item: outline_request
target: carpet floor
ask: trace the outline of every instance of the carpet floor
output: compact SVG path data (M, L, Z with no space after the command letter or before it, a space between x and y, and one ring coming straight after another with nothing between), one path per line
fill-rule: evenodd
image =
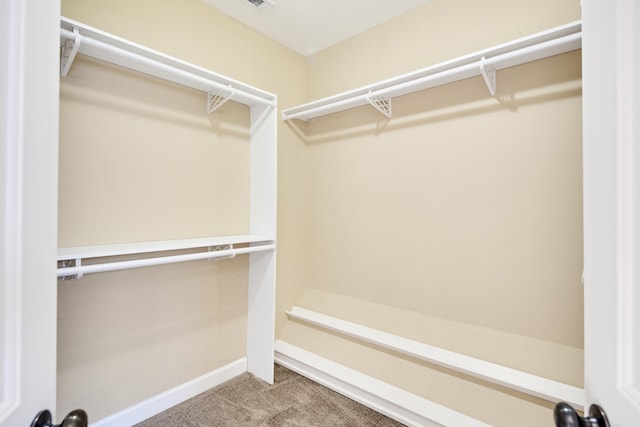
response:
M270 385L246 373L192 398L136 425L135 427L212 427L278 426L331 427L337 426L360 427L370 426L381 427L394 427L403 425L279 365L275 365L274 384Z

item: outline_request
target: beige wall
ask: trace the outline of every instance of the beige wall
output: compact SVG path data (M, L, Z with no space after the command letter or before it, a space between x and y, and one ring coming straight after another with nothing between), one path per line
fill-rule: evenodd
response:
M212 115L205 114L203 94L169 84L153 82L137 75L80 58L61 85L59 247L244 233L248 232L248 108L230 102ZM94 421L228 363L246 354L247 265L245 256L232 260L180 264L87 276L78 281L59 282L58 331L58 413L65 413L76 407L84 407ZM303 102L307 88L307 62L301 57L196 0L164 1L64 1L62 15L240 80L278 95L280 103L293 104ZM279 201L278 264L279 307L292 305L302 283L303 189L300 185L306 146L282 123L278 130L279 193L288 196ZM278 328L282 328L284 314L278 317Z
M59 246L64 247L98 244L148 241L234 234L249 234L249 107L231 102L223 105L217 114L209 115L204 107L206 97L199 91L189 90L116 67L79 57L69 74L61 83L60 177L59 200L60 207Z
M498 74L498 96L505 99L500 102L490 97L481 77L393 100L394 117L389 121L369 107L314 121L308 125L308 177L310 198L308 208L307 286L341 294L576 347L582 347L582 306L568 301L581 300L582 288L581 117L580 54L572 53L503 71Z
M409 72L466 54L580 19L580 0L433 0L428 4L323 51L310 58L311 70L309 88L310 99L320 98Z

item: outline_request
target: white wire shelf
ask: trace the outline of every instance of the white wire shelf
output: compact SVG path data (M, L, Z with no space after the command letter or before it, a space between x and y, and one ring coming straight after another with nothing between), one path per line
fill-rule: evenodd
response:
M496 84L496 71L525 63L576 50L581 49L581 21L577 21L512 41L422 69L390 79L288 109L282 111L282 120L298 119L306 121L311 119L370 104L389 118L391 115L391 98L482 75L491 95L495 96ZM384 109L381 108L380 100L384 100Z
M210 94L207 102L208 110L211 111L211 97L229 99L250 106L257 104L275 106L277 98L275 95L238 81L178 59L119 37L61 16L61 76L66 77L77 54L84 55L156 77Z
M58 278L80 278L85 274L95 273L190 261L208 259L232 258L238 255L267 251L273 251L275 247L275 241L273 237L253 235L233 235L202 238L143 242L63 248L59 248L57 258L59 265L57 272ZM127 255L146 254L155 253L159 255L147 258L118 261L108 261L83 265L81 260L96 258L104 258ZM178 255L161 255L162 252L202 248L202 251ZM234 245L249 245L238 248Z

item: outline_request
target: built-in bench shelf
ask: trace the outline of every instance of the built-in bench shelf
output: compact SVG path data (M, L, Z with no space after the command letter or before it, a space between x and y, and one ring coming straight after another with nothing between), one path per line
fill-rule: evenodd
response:
M585 393L584 389L480 359L403 337L300 307L295 306L286 313L290 318L337 333L389 350L424 361L489 382L555 403L563 401L582 409L585 402Z

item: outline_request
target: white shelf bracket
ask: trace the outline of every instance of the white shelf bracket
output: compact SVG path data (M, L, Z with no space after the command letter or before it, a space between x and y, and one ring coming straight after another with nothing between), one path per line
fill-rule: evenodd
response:
M83 276L83 271L79 268L82 264L82 258L75 258L77 259L62 260L60 267L65 268L77 268L76 274L60 277L63 281L75 279L81 279Z
M219 108L225 103L234 95L235 91L231 85L229 85L228 90L218 89L208 91L207 102L207 112L210 114L217 110Z
M217 256L208 258L208 261L215 261L234 258L236 254L234 250L233 244L223 244L225 245L208 246L208 253L214 254L217 252L224 251L226 252L231 251L230 255L222 256Z
M491 96L495 96L496 92L496 71L495 67L487 66L485 56L482 56L480 60L480 70Z
M366 98L370 105L380 112L388 118L392 118L392 104L391 97L387 96L381 95L372 96L370 91Z
M74 39L69 39L65 40L61 47L61 62L60 60L61 68L61 77L66 77L75 58L79 50L82 39L82 37L77 28L74 28L73 31L74 35Z

